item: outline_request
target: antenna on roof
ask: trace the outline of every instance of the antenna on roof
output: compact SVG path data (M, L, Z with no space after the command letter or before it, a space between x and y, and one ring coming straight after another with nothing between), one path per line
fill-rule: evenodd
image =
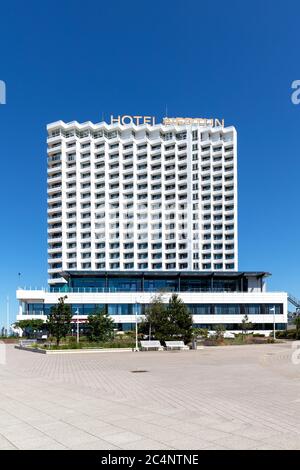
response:
M102 112L102 122L104 122L104 112Z
M166 118L168 115L168 107L166 103L165 114Z

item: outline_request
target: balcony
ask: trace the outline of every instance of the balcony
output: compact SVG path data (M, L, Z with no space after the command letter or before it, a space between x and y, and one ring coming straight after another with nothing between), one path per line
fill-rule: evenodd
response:
M48 274L52 274L61 272L61 269L63 268L49 268L48 270Z
M52 184L56 183L61 182L61 172L57 172L57 168L55 168L56 172L53 172L53 174L48 176L47 181Z
M55 236L53 235L52 237L47 237L49 238L47 240L48 244L59 243L57 242L62 242L62 237L61 235ZM61 251L61 248L60 249Z
M61 252L62 248L62 246L58 247L56 247L54 248L48 247L48 254L54 253Z
M52 257L48 258L47 263L48 261L48 265L49 264L57 262L62 262L62 256L57 256L59 257Z
M48 227L48 234L53 234L57 233L58 230L61 230L61 223L60 226L56 227Z
M47 200L48 204L49 202L53 202L53 203L57 201L57 202L61 201L61 196L62 198L61 192L60 194L56 194L48 196Z
M48 157L49 158L53 156L53 154L55 154L60 153L60 155L62 151L62 147L61 144L56 147L48 147L47 151Z
M53 224L61 222L61 215L59 215L55 217L49 217L49 215L47 221L48 223L49 224Z
M57 191L62 189L62 185L60 184L56 184L52 186L47 188L47 192L48 196L50 194L57 193ZM51 196L47 197L50 198L50 197Z
M48 175L61 171L62 167L61 163L57 163L51 166L48 166L47 171ZM48 176L48 180L50 177L51 176Z

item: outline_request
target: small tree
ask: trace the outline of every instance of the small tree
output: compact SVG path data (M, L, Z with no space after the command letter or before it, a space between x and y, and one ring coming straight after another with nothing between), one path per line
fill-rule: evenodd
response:
M299 314L294 318L293 323L295 324L296 330L296 339L298 340L300 337L300 316Z
M223 341L225 332L226 330L225 326L222 324L218 324L220 325L216 325L214 329L214 336L216 340L220 342Z
M144 319L140 325L140 331L147 335L151 330L151 336L160 341L165 341L169 339L173 339L180 338L187 342L191 341L192 335L192 331L193 321L191 313L188 310L183 301L179 298L177 294L172 295L167 305L163 302L161 294L159 294L152 299L151 303L146 310Z
M64 303L67 296L65 296L58 299L58 304L52 307L50 313L49 318L47 324L48 329L51 335L53 335L56 339L56 345L59 346L61 339L66 337L67 334L71 332L72 311L70 305Z
M150 304L146 307L144 318L139 325L139 331L144 334L150 335L161 341L165 339L166 335L168 335L169 323L166 306L163 302L162 295L158 294L153 297Z
M249 315L245 314L242 320L242 322L240 326L241 330L242 330L242 334L245 335L249 332L247 331L253 329L253 324L250 322L249 321L248 316Z
M23 332L26 338L36 337L36 333L40 331L44 326L45 324L43 320L39 319L24 319L26 320L21 320L15 323L14 326L21 329Z
M177 294L172 294L168 306L168 313L170 324L170 332L173 337L177 337L182 338L185 342L189 342L192 338L193 328L193 319L192 315L189 311L184 303Z
M114 333L114 322L110 315L106 312L105 308L101 310L95 312L95 313L88 316L88 327L87 334L88 338L92 341L104 341L108 340L112 338Z
M205 328L193 328L192 333L194 338L197 339L197 338L206 339L208 338L209 330Z

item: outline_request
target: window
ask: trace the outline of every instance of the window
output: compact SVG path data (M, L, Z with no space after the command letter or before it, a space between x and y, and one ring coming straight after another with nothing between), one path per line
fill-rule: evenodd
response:
M218 315L239 315L240 313L240 305L236 304L219 304L214 306L215 314Z
M198 139L198 132L199 131L195 130L193 131L192 132L192 140L194 141Z
M215 263L214 265L214 269L219 270L219 269L223 269L223 263Z
M250 315L256 314L260 314L261 312L261 306L258 304L247 304L249 305L245 305L245 314Z
M229 270L234 269L234 263L229 263L225 265L225 268Z

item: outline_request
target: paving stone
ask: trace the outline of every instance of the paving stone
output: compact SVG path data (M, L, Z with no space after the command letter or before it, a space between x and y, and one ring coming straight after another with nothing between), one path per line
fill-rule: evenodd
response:
M7 348L8 363L0 368L0 449L20 448L25 449L152 449L300 449L300 410L299 387L300 367L291 362L291 346L287 343L271 345L214 348L173 354L152 352L140 354L107 353L45 356L17 350L10 344ZM131 374L134 369L148 370L146 374Z

